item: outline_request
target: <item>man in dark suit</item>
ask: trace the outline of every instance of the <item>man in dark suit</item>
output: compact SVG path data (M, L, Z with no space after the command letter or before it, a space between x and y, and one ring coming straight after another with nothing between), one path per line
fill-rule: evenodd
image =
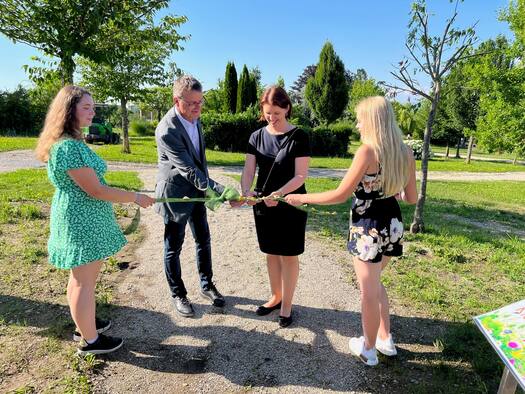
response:
M199 119L203 102L202 86L195 78L185 75L175 81L173 87L173 106L158 124L155 132L158 155L158 172L155 194L157 198L188 197L204 197L208 188L221 194L225 187L209 179L202 130ZM164 217L164 256L165 272L177 312L184 317L194 316L194 310L187 297L187 292L181 276L180 254L185 234L186 223L189 223L196 245L197 266L200 278L201 294L218 307L223 307L225 302L223 297L212 282L212 268L210 234L204 203L157 203L154 210Z

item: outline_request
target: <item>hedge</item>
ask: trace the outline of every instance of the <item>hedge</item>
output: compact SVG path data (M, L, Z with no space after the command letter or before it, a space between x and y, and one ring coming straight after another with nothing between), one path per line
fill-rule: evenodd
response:
M205 141L207 148L216 150L232 152L245 152L249 137L252 132L262 127L267 123L258 120L258 113L253 109L248 109L247 111L235 114L210 112L201 115L201 120L203 127Z
M260 121L258 111L253 107L244 112L235 114L209 112L202 114L201 119L203 127L205 141L207 148L223 151L236 152L245 152L248 139L252 132L266 125L266 122ZM299 126L309 134L313 156L346 156L347 154L349 140L353 130L353 126L349 123L337 123L330 125L317 127L313 129L306 126Z

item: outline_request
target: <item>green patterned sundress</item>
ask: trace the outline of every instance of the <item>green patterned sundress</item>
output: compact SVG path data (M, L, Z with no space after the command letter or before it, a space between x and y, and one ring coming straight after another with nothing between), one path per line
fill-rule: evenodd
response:
M47 168L49 179L56 189L52 200L50 220L50 237L48 243L49 262L60 269L70 269L81 265L108 257L119 251L127 242L116 220L111 203L92 198L77 185L68 174L67 170L88 167L93 168L100 182L105 185L104 175L107 170L105 162L88 147L83 141L71 139L63 139L54 144L51 148Z

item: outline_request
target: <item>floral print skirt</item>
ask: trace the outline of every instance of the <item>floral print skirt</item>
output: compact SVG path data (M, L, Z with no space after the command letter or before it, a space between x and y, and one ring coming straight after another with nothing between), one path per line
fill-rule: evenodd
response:
M403 237L403 224L399 205L394 197L384 199L366 200L354 199L352 207L347 247L350 253L363 261L377 263L381 261L383 256L401 256L403 249L402 245Z

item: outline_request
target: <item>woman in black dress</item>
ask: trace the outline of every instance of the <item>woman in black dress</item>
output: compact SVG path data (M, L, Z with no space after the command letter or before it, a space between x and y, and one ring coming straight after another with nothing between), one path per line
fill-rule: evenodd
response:
M401 256L402 251L403 224L397 198L412 204L417 201L415 163L411 150L403 143L401 131L397 126L392 105L383 97L377 96L365 99L356 107L357 127L361 135L362 146L357 150L351 166L337 189L315 194L290 194L284 198L291 205L310 204L321 204L326 205L343 203L355 192L355 198L353 202L348 244L349 251L353 256L354 267L361 292L361 301L363 336L350 338L350 351L369 366L376 365L378 361L376 350L391 357L397 353L390 331L389 307L387 293L380 279L381 272L392 256Z
M283 196L289 193L306 193L304 183L308 173L310 154L310 147L307 133L288 122L292 109L291 101L283 88L274 85L265 91L260 99L261 118L268 122L267 126L255 131L249 139L245 164L241 180L242 196ZM280 308L279 325L284 328L292 323L292 300L299 274L299 255L304 252L305 232L307 214L287 204L268 199L253 206L258 241L261 251L266 253L267 265L272 295L268 302L258 307L256 311L258 315L265 315ZM251 190L257 166L259 170L255 190Z

